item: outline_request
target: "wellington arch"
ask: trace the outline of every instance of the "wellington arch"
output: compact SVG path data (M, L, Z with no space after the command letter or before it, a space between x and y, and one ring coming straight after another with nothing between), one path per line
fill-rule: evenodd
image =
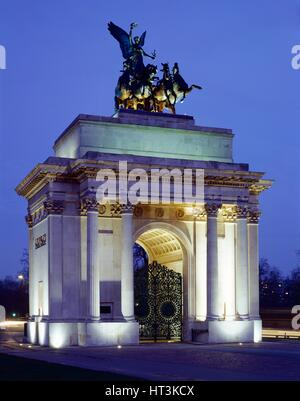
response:
M257 342L261 340L261 320L259 316L258 231L260 214L259 195L273 183L264 178L264 173L251 170L248 164L234 162L232 152L233 134L230 129L197 126L191 116L128 110L120 110L114 117L79 115L55 141L53 156L35 166L16 188L17 193L27 199L28 205L26 219L29 234L30 306L27 334L30 343L53 347L80 346L127 345L138 344L144 335L168 341L174 337L182 341L203 343ZM100 203L97 195L99 188L99 171L111 171L117 177L129 182L132 170L144 174L150 189L152 181L151 169L163 171L184 170L203 172L203 198L201 202L181 202L171 194L170 202L163 201L159 195L153 202L142 199L137 203L121 201L118 197ZM133 243L140 245L147 252L149 265L136 272L133 265ZM126 163L126 173L119 171L120 162ZM137 309L143 303L143 316L138 316ZM193 175L190 186L194 189L196 180ZM174 192L174 181L170 172L171 186Z

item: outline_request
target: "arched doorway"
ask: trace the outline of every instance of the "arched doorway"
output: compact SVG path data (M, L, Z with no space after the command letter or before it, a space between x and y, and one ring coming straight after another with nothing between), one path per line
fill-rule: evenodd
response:
M141 340L154 341L181 341L183 336L183 305L184 301L183 292L184 260L184 254L182 245L176 235L164 228L151 228L137 235L134 249L135 271L134 275L135 295L135 315L140 325L140 336Z

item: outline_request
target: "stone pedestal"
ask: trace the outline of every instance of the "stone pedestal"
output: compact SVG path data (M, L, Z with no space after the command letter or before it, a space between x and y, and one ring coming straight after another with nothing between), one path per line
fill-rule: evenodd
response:
M192 160L212 160L226 162L232 162L232 130L226 129L197 126L193 117L189 116L151 113L137 111L121 110L113 117L104 117L88 115L79 115L55 142L54 148L57 157L81 158L85 153L94 151L124 155L137 155L149 157L174 158Z
M55 348L62 348L70 346L103 346L126 345L137 345L139 342L139 326L137 322L119 322L115 321L109 322L68 322L64 321L56 322L39 321L41 322L28 322L27 341L30 343L42 346L49 346Z
M244 321L240 320L232 321L216 321L208 321L208 343L236 343L253 342L257 342L261 341L261 333L262 329L261 320L252 320Z
M139 324L136 322L120 322L114 321L116 322L88 323L82 323L78 325L78 345L85 346L102 346L125 345L137 345L139 342Z

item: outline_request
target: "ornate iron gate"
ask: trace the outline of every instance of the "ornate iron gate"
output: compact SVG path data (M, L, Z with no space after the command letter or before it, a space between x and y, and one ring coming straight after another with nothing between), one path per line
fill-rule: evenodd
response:
M170 340L173 339L181 340L182 336L182 277L180 273L177 273L163 265L155 262L135 271L135 315L140 324L140 334L141 338L157 340L162 339Z

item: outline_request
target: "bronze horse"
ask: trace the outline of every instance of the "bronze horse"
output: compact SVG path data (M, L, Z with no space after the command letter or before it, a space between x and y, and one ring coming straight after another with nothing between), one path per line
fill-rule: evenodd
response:
M153 90L153 94L155 102L155 111L161 112L165 109L169 109L174 115L176 111L175 108L176 99L176 95L173 89L173 80L170 72L168 63L163 63L162 68L163 76L161 80L159 80L157 86Z
M123 64L123 70L120 72L124 73L119 77L116 88L115 89L115 109L117 110L120 108L127 108L127 102L129 98L130 100L131 94L130 82L131 80L129 70L127 65L125 61Z
M138 79L132 81L131 87L132 93L132 97L135 102L136 109L143 109L150 112L153 108L154 99L153 96L153 82L158 79L156 76L157 70L157 66L150 64L148 64L144 69L138 78Z
M190 86L187 84L180 74L179 71L178 63L175 63L172 70L173 74L173 89L176 94L177 99L177 103L179 101L182 103L184 100L187 94L188 94L195 88L201 90L202 88L201 86L193 84Z
M203 89L198 85L193 84L190 86L187 84L179 73L178 63L175 63L172 70L172 74L171 75L168 63L164 63L161 71L163 72L163 78L159 80L157 85L153 91L155 101L156 109L155 111L163 112L164 109L169 109L174 115L176 111L175 106L179 101L183 102L187 94L189 94L194 88Z
M115 92L115 104L116 110L122 108L139 109L143 109L149 111L153 109L154 100L152 91L153 85L154 80L159 79L155 76L157 72L157 67L149 63L143 70L139 76L132 77L130 74L129 69L125 69L123 73L119 79Z

